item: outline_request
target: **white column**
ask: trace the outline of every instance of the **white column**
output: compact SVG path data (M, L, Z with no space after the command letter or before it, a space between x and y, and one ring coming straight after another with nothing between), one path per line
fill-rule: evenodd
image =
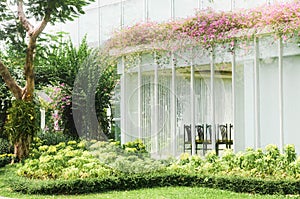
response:
M279 122L280 140L280 149L282 153L284 150L284 122L283 124L284 119L283 96L283 51L282 38L280 37L278 41L278 66L279 84L278 86L279 90Z
M80 17L78 17L77 20L77 37L78 35L77 40L78 40L77 43L78 41L78 46L79 46L81 42L80 33L80 27L81 29L80 24Z
M138 94L138 138L141 139L142 137L142 74L141 61L141 57L139 57L138 64Z
M112 120L111 115L112 117L111 111L111 107L109 107L106 109L107 111L106 115L109 121L109 133L111 133L112 121L111 123Z
M210 64L210 89L211 95L210 94L211 111L211 122L212 138L211 136L212 142L212 149L215 150L216 142L216 132L215 115L215 80L215 74L214 53L214 49L212 49L210 56L211 61Z
M175 9L174 0L171 0L171 19L174 20L175 18Z
M41 118L41 122L40 126L42 131L44 131L45 127L45 110L43 107L41 110L40 108Z
M158 141L159 127L158 122L159 112L158 108L159 104L158 93L158 66L156 62L156 58L154 58L154 149L157 154L158 152ZM154 57L156 57L156 55L154 52Z
M120 24L120 28L123 29L124 25L124 0L122 0L121 3L120 7L121 5L121 9Z
M231 0L231 11L234 11L236 7L236 1L235 0Z
M233 134L230 136L232 136L234 147L235 152L237 152L236 149L240 147L235 147L237 142L239 143L243 143L243 140L239 140L242 138L241 134L244 132L239 132L235 131L236 127L235 125L236 123L236 99L235 101L236 97L235 85L236 79L235 75L236 73L236 56L235 45L236 41L234 41L234 45L233 47L231 60L232 74L232 116ZM239 133L239 135L236 134ZM241 138L240 139L236 139L239 138Z
M203 9L203 0L198 0L198 8L199 10Z
M121 76L121 110L121 144L123 144L127 141L125 141L126 137L125 138L126 132L126 116L127 118L126 112L127 114L126 107L126 78L125 63L125 59L126 58L122 57L121 62L121 71L122 69Z
M149 18L149 5L148 7L149 3L148 5L148 0L144 0L144 17L143 18L145 19L143 20L147 22Z
M98 1L98 6L97 10L98 12L98 16L97 16L99 21L98 22L98 47L102 46L101 45L101 28L102 24L101 26L102 20L101 22L102 17L101 16L101 12L100 1Z
M254 37L254 48L255 52L254 63L254 115L255 137L255 148L259 148L261 147L260 134L260 95L259 76L259 39L256 37Z
M172 149L172 153L175 157L176 153L177 143L176 134L177 136L176 129L177 124L176 111L176 74L176 67L174 61L174 53L172 53L171 57L172 75L171 92L171 135Z
M195 88L195 75L194 66L192 62L191 61L190 72L191 77L190 80L190 97L191 119L191 132L192 150L192 155L195 155L196 153L195 135L195 94L194 96Z

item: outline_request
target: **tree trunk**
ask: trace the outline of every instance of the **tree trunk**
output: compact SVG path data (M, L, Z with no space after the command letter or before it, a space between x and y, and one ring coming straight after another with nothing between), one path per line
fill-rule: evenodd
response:
M20 161L24 158L28 156L29 154L29 149L30 143L28 139L29 138L24 138L26 139L21 139L17 142L14 145L14 154L19 160Z
M26 101L31 101L33 100L34 86L35 86L34 79L34 66L33 62L34 60L34 56L36 45L36 39L32 38L31 37L27 48L26 57L26 62L24 68L24 72L26 79L26 83L24 91L22 95L22 99Z
M26 51L26 59L24 67L24 73L26 81L26 84L24 88L21 88L17 83L11 76L7 67L0 61L0 74L4 80L9 89L10 89L17 100L23 100L27 102L33 102L35 82L34 81L34 58L36 46L36 41L41 32L43 31L49 21L50 21L51 9L47 9L43 18L40 24L35 27L32 25L26 17L23 6L24 3L23 0L16 1L18 8L17 7L19 21L20 21L22 25L25 29L29 37L28 45ZM14 153L20 160L25 157L29 154L29 147L32 137L32 136L26 134L26 132L21 132L20 136L14 144ZM17 127L13 127L15 131L22 131Z
M33 102L34 93L34 89L35 85L34 80L34 64L33 64L36 45L36 39L30 38L26 54L26 60L24 68L24 73L26 80L26 84L23 90L22 96L22 100L29 102ZM23 136L17 141L19 142L14 143L14 153L17 158L21 161L21 160L29 155L29 149L32 137L29 135L25 135L27 136Z

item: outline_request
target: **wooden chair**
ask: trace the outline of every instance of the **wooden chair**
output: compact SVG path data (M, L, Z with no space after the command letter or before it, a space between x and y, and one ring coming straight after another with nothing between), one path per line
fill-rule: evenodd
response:
M187 149L188 150L192 151L192 145L191 130L191 125L184 125L184 153Z
M184 152L188 150L190 150L191 153L192 151L192 140L191 125L184 125ZM197 133L197 134L194 135L196 136L195 138L196 152L201 149L201 144L203 144L204 138L204 130L203 125L197 125L196 124L195 129Z
M217 156L219 154L220 146L221 145L225 145L226 149L231 148L231 145L233 145L233 140L231 139L231 135L233 127L233 126L231 123L228 128L228 124L219 124L217 129L216 146L216 152Z
M205 155L205 154L208 149L208 145L211 144L211 125L205 124L206 125L202 124L203 125L197 125L196 128L199 139L200 140L196 140L196 144L202 145L203 155Z

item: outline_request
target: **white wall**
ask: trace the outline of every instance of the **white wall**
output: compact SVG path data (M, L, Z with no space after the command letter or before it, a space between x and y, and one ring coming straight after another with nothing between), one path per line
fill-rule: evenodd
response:
M270 63L266 63L261 60L259 73L260 73L260 120L261 144L262 149L269 144L274 144L280 147L280 140L279 107L279 97L278 64L278 60L276 59Z
M284 140L285 144L295 144L298 155L300 152L300 130L299 126L300 122L300 56L293 57L284 57L283 78L283 87L284 95L283 93L284 107Z

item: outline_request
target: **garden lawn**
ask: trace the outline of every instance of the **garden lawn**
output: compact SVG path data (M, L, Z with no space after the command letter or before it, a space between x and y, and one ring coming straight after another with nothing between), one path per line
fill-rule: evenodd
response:
M259 199L264 198L269 199L292 198L300 198L300 196L284 196L272 195L274 196L266 195L257 195L236 193L228 191L196 187L165 187L159 188L143 189L127 191L115 191L98 194L72 195L58 195L54 196L48 195L29 195L11 192L7 183L7 179L11 177L11 172L14 172L15 168L10 166L0 169L0 196L8 197L13 198L23 198L38 199L59 198L70 199L68 198L84 199L105 198L120 199L124 198L157 199L176 199L189 198L187 199L211 198L230 199L237 198L242 199L240 198Z

